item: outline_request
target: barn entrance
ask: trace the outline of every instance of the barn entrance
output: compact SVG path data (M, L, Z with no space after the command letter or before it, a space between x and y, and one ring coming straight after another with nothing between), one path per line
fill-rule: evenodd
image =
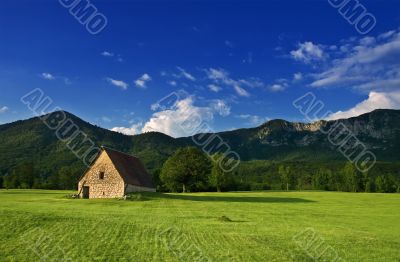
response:
M85 186L83 187L82 196L84 198L89 198L89 186Z

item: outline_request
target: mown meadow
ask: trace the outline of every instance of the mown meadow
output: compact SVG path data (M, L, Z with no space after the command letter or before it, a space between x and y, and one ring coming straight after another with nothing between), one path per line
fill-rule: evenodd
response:
M64 197L69 191L23 190L0 190L0 261L225 261L311 261L318 255L320 261L328 261L334 258L338 261L400 261L400 194L383 194L324 192L250 192L174 194L139 194L128 200L109 199L105 200L72 199Z

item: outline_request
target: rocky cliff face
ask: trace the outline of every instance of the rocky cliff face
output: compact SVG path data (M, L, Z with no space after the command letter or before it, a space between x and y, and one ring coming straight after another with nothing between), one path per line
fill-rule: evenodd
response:
M260 143L275 146L291 145L300 146L308 146L316 142L324 142L324 137L328 136L320 131L321 129L325 130L334 129L338 124L342 124L356 136L367 144L374 142L373 148L385 147L385 142L395 139L400 135L400 120L399 111L393 110L376 110L376 111L357 117L346 119L331 121L318 121L311 123L293 123L282 120L273 120L265 123L258 128L256 136Z

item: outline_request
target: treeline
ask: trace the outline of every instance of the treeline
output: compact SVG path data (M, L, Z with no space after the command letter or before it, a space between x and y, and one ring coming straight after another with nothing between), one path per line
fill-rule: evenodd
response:
M378 163L368 172L359 172L352 163L340 161L327 163L317 162L302 162L254 161L243 162L232 172L226 172L221 168L220 161L228 161L221 155L214 155L208 158L198 148L179 149L172 157L168 159L162 168L155 173L155 177L158 187L158 191L171 191L175 192L190 191L248 191L271 190L319 190L353 192L363 192L400 193L400 163Z
M75 189L77 188L77 184L79 179L82 174L82 170L78 167L68 166L60 168L58 172L54 173L44 172L38 168L36 166L33 162L25 162L18 165L7 172L0 174L0 187L8 189L60 189L64 190Z
M292 162L262 161L258 160L256 161L242 162L238 169L234 173L235 178L240 184L243 190L319 190L334 191L357 192L374 192L391 193L400 192L400 163L383 163L377 162L375 166L367 172L361 172L357 170L351 162L335 161L337 162Z
M372 192L391 193L400 192L400 163L377 163L370 171L363 173L357 170L352 163L340 161L326 162L285 162L261 160L241 162L232 172L224 171L224 163L229 160L218 154L209 157L200 150L193 147L189 147L177 150L164 164L161 168L155 169L151 172L158 191L163 192L229 191L289 190L318 190L356 192ZM9 170L0 173L0 186L4 188L39 189L76 189L78 182L84 171L80 166L71 165L62 167L56 172L46 172L37 167L33 162L24 162Z

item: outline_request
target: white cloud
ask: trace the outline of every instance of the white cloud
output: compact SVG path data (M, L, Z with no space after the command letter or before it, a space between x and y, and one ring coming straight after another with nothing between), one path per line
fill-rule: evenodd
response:
M217 69L211 68L207 70L206 71L208 78L213 80L220 81L230 84L233 84L230 82L234 82L233 80L229 78L229 73L223 69Z
M110 130L121 133L127 135L133 135L140 134L141 132L142 126L143 128L143 123L136 123L129 127L115 127Z
M208 84L208 87L211 91L216 92L222 91L221 90L222 88L214 84L210 84L209 86Z
M196 81L196 78L192 75L189 73L184 69L180 67L178 67L176 68L180 71L180 75L177 77L183 77L191 81Z
M250 95L247 91L238 85L234 85L234 88L236 92L239 96L245 97L249 97Z
M391 31L386 32L379 35L378 38L379 39L386 39L392 37L396 32L395 30L391 30Z
M128 88L128 84L125 82L121 80L116 80L108 77L108 78L105 79L109 82L109 83L122 89L125 90Z
M10 109L6 106L2 106L4 107L0 107L0 113L4 113Z
M215 84L223 84L229 86L231 86L239 96L248 97L250 96L249 92L248 92L241 86L244 85L252 87L257 87L259 86L261 82L257 79L251 78L253 79L247 80L235 80L230 77L228 72L226 70L222 69L218 69L210 68L211 69L206 69L205 71L207 75L208 79L212 80Z
M54 80L55 78L52 74L48 73L42 73L41 76L43 79L50 80Z
M246 120L247 123L246 124L253 126L258 126L264 123L270 119L267 117L262 117L257 115L241 114L242 115L238 115L235 117Z
M362 114L370 112L376 109L400 109L400 91L397 91L388 93L380 92L370 92L368 98L350 109L345 111L339 111L328 116L326 120L330 120L343 119L358 116Z
M224 117L230 115L231 109L231 108L225 101L221 100L215 100L211 103L211 107L218 113L222 116Z
M100 54L103 56L108 57L114 57L114 53L108 52L109 51L104 51Z
M303 79L303 74L299 72L297 73L295 73L293 77L293 78L295 81L299 81Z
M348 87L350 86L363 91L382 91L386 92L399 88L400 80L400 35L391 31L376 37L365 37L356 41L351 41L345 45L347 48L341 48L341 51L334 54L336 56L323 68L328 68L313 75L314 79L310 86L315 87Z
M177 82L172 80L173 81L169 81L168 84L172 86L177 86Z
M298 49L296 50L291 51L290 54L292 58L298 61L301 61L305 63L309 63L312 61L316 61L323 60L326 58L326 54L324 53L323 46L314 44L311 42L305 42L303 43L299 43L298 45Z
M245 85L252 88L259 88L264 87L265 84L259 79L257 78L251 77L253 78L250 78L246 80L242 79L238 81L240 84Z
M148 132L155 131L164 133L173 137L179 137L190 136L204 131L205 126L207 126L206 130L210 129L209 127L216 113L223 116L230 114L230 108L223 100L213 100L208 106L202 107L194 105L194 97L188 97L177 101L170 108L154 113L147 123L146 122L141 132Z
M284 78L280 78L282 79L277 79L275 83L269 86L269 90L273 92L278 92L286 90L289 86L289 80L288 80Z
M287 86L284 84L274 84L270 86L270 90L274 92L284 91L285 90Z
M144 74L139 78L135 81L135 85L140 88L147 88L147 82L151 81L152 80L150 76L146 73Z

